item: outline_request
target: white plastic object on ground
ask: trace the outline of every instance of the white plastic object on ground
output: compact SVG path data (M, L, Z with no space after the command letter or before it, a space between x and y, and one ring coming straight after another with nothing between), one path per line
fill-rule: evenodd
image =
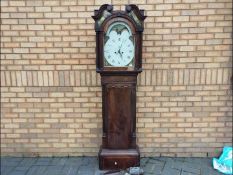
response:
M225 147L224 146L223 151L222 155L218 158L220 159L213 158L213 165L214 169L216 169L220 172L228 175L232 175L232 165L233 167L232 156L233 152L232 151L232 147Z

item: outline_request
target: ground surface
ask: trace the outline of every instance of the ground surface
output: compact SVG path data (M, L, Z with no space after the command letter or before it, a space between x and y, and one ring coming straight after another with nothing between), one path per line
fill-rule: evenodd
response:
M103 175L104 172L98 170L98 162L97 158L93 157L76 157L48 158L21 158L5 157L1 157L1 175ZM171 158L163 157L157 158L141 158L141 166L145 172L144 175L221 175L217 171L212 168L212 159L208 158Z

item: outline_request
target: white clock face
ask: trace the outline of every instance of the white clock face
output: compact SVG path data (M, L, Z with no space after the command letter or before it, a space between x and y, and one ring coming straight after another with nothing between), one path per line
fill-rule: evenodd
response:
M120 67L129 66L133 66L134 62L134 51L135 53L133 39L131 32L129 28L126 24L121 22L117 22L110 26L106 36L107 39L104 46L104 50L105 66L113 66Z

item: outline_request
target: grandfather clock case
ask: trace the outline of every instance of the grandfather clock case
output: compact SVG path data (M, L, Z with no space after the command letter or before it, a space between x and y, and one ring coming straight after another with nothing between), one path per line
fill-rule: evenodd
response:
M99 168L117 170L140 165L140 154L138 146L136 144L136 92L137 76L142 70L142 44L143 22L146 17L144 14L144 10L140 10L135 4L126 5L125 11L114 11L112 5L104 4L99 9L94 11L94 16L92 16L95 21L96 41L96 71L101 74L102 96L102 112L103 126L102 145L99 152Z

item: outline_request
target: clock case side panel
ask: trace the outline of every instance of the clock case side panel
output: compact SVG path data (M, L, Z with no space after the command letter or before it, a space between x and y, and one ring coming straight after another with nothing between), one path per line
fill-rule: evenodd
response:
M102 128L102 147L105 148L107 147L107 125L108 127L107 119L104 117L107 112L107 109L105 108L106 104L105 106L106 98L106 93L105 88L106 90L106 84L103 84L102 82L102 125L103 123ZM102 77L101 78L102 80Z
M103 48L103 44L102 39L104 35L103 32L99 31L100 32L96 32L96 71L99 72L101 67L102 64L103 66L103 59L100 58L103 58L103 52L101 52L101 48Z

